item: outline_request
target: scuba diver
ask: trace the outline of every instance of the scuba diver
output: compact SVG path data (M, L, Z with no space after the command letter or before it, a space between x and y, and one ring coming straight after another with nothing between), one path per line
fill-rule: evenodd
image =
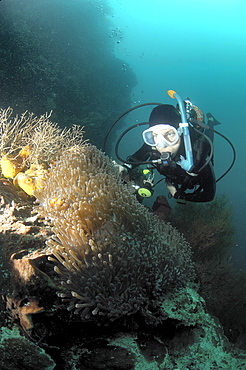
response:
M210 152L210 145L199 132L193 129L189 129L190 141L192 149L193 161L189 163L185 159L185 148L182 129L179 125L181 121L181 117L177 109L172 105L159 105L153 109L150 115L149 122L149 128L142 133L144 142L141 148L132 155L127 157L128 164L131 163L130 171L136 166L136 162L155 161L152 166L156 168L160 174L164 176L167 187L170 193L174 198L196 202L207 202L213 200L215 195L216 187L215 177L213 168L212 159L203 167ZM196 119L195 109L191 115ZM194 192L185 192L191 190L192 188Z
M200 109L192 104L188 98L184 102L175 91L169 89L168 93L171 98L175 98L178 103L176 107L168 104L152 103L148 103L157 105L151 112L148 122L139 123L125 130L116 143L116 155L128 172L123 178L127 181L139 182L140 185L136 186L136 194L139 201L152 195L154 186L153 181L153 169L156 169L164 178L170 195L180 203L191 202L208 202L213 200L216 192L216 183L229 172L235 161L235 149L229 140L221 134L214 130L214 126L221 124L209 113L207 114L208 124L204 124L204 116ZM226 172L216 181L213 166L213 140L214 132L217 133L229 142L233 150L234 156L233 162ZM123 136L129 131L135 127L146 124L150 125L147 129L143 131L142 135L144 143L135 153L129 156L125 160L120 157L118 151L119 144ZM157 210L159 205L169 207L163 196L159 196L153 206L153 211ZM143 176L135 169L142 164L149 165ZM122 115L114 124L124 115L130 111L136 108L136 106Z

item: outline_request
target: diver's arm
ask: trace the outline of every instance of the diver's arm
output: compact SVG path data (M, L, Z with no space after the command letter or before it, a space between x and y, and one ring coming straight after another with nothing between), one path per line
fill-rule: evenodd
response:
M176 192L178 192L177 188L167 179L165 181L167 187L169 191L173 198L174 197L175 199L175 194L179 194Z
M148 160L151 154L149 145L148 145L144 143L139 150L137 150L134 154L127 157L127 161L130 162L132 162L132 167L136 167L138 165L134 165L134 162L144 162Z
M215 177L212 165L210 162L201 172L199 175L199 181L196 185L200 187L199 188L190 193L186 193L182 188L182 187L175 192L176 191L171 192L172 196L176 199L186 200L192 202L208 202L213 200L215 195L216 189L216 184Z
M196 191L195 191L192 193L185 193L185 195L179 199L183 199L192 202L209 202L213 200L215 195L215 188L211 187L213 188L207 189L203 189Z

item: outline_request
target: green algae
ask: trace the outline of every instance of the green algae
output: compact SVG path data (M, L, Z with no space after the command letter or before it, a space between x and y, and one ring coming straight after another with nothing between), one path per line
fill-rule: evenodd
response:
M3 326L0 330L0 350L1 366L1 370L18 370L22 369L29 370L53 370L56 366L54 362L48 354L44 350L33 343L21 335L17 327L15 327L11 330Z

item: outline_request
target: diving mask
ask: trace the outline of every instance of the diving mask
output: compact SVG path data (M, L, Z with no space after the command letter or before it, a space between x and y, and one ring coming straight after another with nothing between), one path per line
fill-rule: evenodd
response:
M175 145L178 141L181 133L179 133L179 128L178 130L174 127L170 125L164 124L159 124L154 126L153 126L146 130L142 133L143 139L146 144L150 146L154 146L158 148L162 148Z

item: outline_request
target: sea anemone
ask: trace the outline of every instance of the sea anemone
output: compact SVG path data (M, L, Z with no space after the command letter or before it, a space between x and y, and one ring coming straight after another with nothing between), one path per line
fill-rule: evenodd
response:
M66 304L68 309L80 314L82 320L100 316L112 320L122 316L132 314L142 309L148 310L157 304L167 291L185 285L194 278L194 272L189 245L179 233L170 225L164 223L138 203L131 190L122 181L111 160L93 146L87 144L76 146L65 151L49 170L43 188L36 190L34 194L38 201L37 212L54 225L54 237L47 242L53 257L49 258L55 265L54 269L60 276L61 282L58 294Z

